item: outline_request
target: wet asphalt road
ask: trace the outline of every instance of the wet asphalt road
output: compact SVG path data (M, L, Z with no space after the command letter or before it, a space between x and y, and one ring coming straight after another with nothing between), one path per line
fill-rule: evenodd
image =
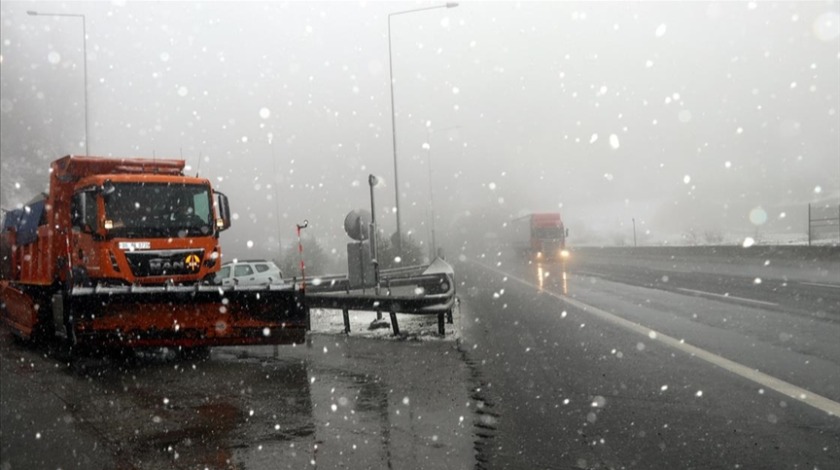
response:
M831 403L840 402L840 337L836 292L829 270L777 263L727 267L711 262L680 263L577 253L570 264L536 266L508 259L475 258L455 264L461 308L445 339L422 335L395 341L384 331L372 335L355 325L350 337L343 336L340 315L324 315L309 343L301 346L216 348L208 361L183 361L166 354L148 353L127 362L119 359L81 361L71 368L41 350L15 342L4 329L0 335L0 470L39 468L88 469L441 468L517 469L521 468L582 469L836 468L840 458L840 419L800 399L733 372L664 341L666 335L825 397ZM636 332L607 314L650 329ZM424 328L434 330L433 317Z
M418 468L474 468L472 413L476 405L469 397L469 374L451 332L448 338L423 337L401 340L342 335L340 319L333 326L336 334L313 334L308 345L216 348L208 361L185 361L154 351L127 362L119 359L78 361L71 369L38 349L16 343L4 329L0 340L0 469L117 469Z
M693 276L684 272L700 268L673 263L641 263L634 272L615 257L591 258L565 264L551 263L539 267L516 260L498 258L470 260L455 265L465 306L463 347L481 375L482 394L497 418L487 426L480 443L479 466L492 469L539 468L565 469L580 468L702 469L717 468L838 468L840 457L840 418L665 343L659 332L776 377L840 402L840 328L835 318L836 288L826 286L807 299L772 297L774 305L703 296L679 288L708 292L713 288L703 280L714 279L713 285L739 285L742 279L721 274ZM640 333L591 313L589 306L644 327ZM652 279L663 283L663 275L679 281L665 287L648 285ZM742 289L742 295L763 299L756 290ZM779 280L765 273L766 286ZM642 274L658 268L654 276Z

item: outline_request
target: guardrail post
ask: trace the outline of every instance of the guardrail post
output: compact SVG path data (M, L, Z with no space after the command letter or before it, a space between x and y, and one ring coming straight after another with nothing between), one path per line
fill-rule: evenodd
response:
M399 336L400 332L398 322L396 315L396 311L394 310L393 305L389 313L393 332L394 336ZM389 278L386 282L387 291L388 291L387 295L390 297L392 293L391 288L391 281Z
M444 320L445 312L439 312L438 315L438 332L441 336L445 335L445 322Z
M345 334L349 334L351 330L350 326L349 317L349 311L346 307L342 310L343 314L344 328L344 332Z
M390 313L390 317L394 336L399 336L400 332L396 315L396 312L392 311Z

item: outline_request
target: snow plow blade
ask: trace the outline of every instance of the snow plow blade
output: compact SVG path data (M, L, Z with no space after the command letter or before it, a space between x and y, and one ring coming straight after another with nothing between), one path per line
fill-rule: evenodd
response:
M74 344L89 346L149 347L183 347L188 348L206 346L278 344L304 343L308 324L306 312L291 289L259 288L222 289L218 287L197 286L193 287L173 287L77 288L62 300L53 300L59 307L54 309L57 334L68 337Z
M4 323L10 326L13 333L17 336L23 338L30 338L34 336L38 319L38 314L39 308L34 299L8 283L0 280L0 314Z

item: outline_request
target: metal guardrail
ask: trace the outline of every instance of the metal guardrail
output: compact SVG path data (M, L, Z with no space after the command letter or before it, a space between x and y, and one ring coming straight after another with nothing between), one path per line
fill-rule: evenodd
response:
M362 289L350 289L347 279L333 278L326 282L322 277L319 283L308 284L302 300L308 308L342 309L346 334L350 332L349 310L374 311L381 319L381 312L389 312L392 328L395 335L400 334L396 313L419 314L436 314L438 318L438 334L445 334L445 321L453 324L453 309L456 304L454 271L450 265L439 258L427 266L417 266L385 271L381 273L382 281L378 288L368 286Z

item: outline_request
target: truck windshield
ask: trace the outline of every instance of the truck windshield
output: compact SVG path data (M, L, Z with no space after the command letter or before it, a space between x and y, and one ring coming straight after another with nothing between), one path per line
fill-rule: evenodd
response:
M560 227L533 227L532 233L534 238L543 239L563 239L563 229Z
M111 235L118 237L179 237L208 235L212 233L211 200L209 186L194 184L148 183L114 183L115 191L105 197L105 211L106 227Z

